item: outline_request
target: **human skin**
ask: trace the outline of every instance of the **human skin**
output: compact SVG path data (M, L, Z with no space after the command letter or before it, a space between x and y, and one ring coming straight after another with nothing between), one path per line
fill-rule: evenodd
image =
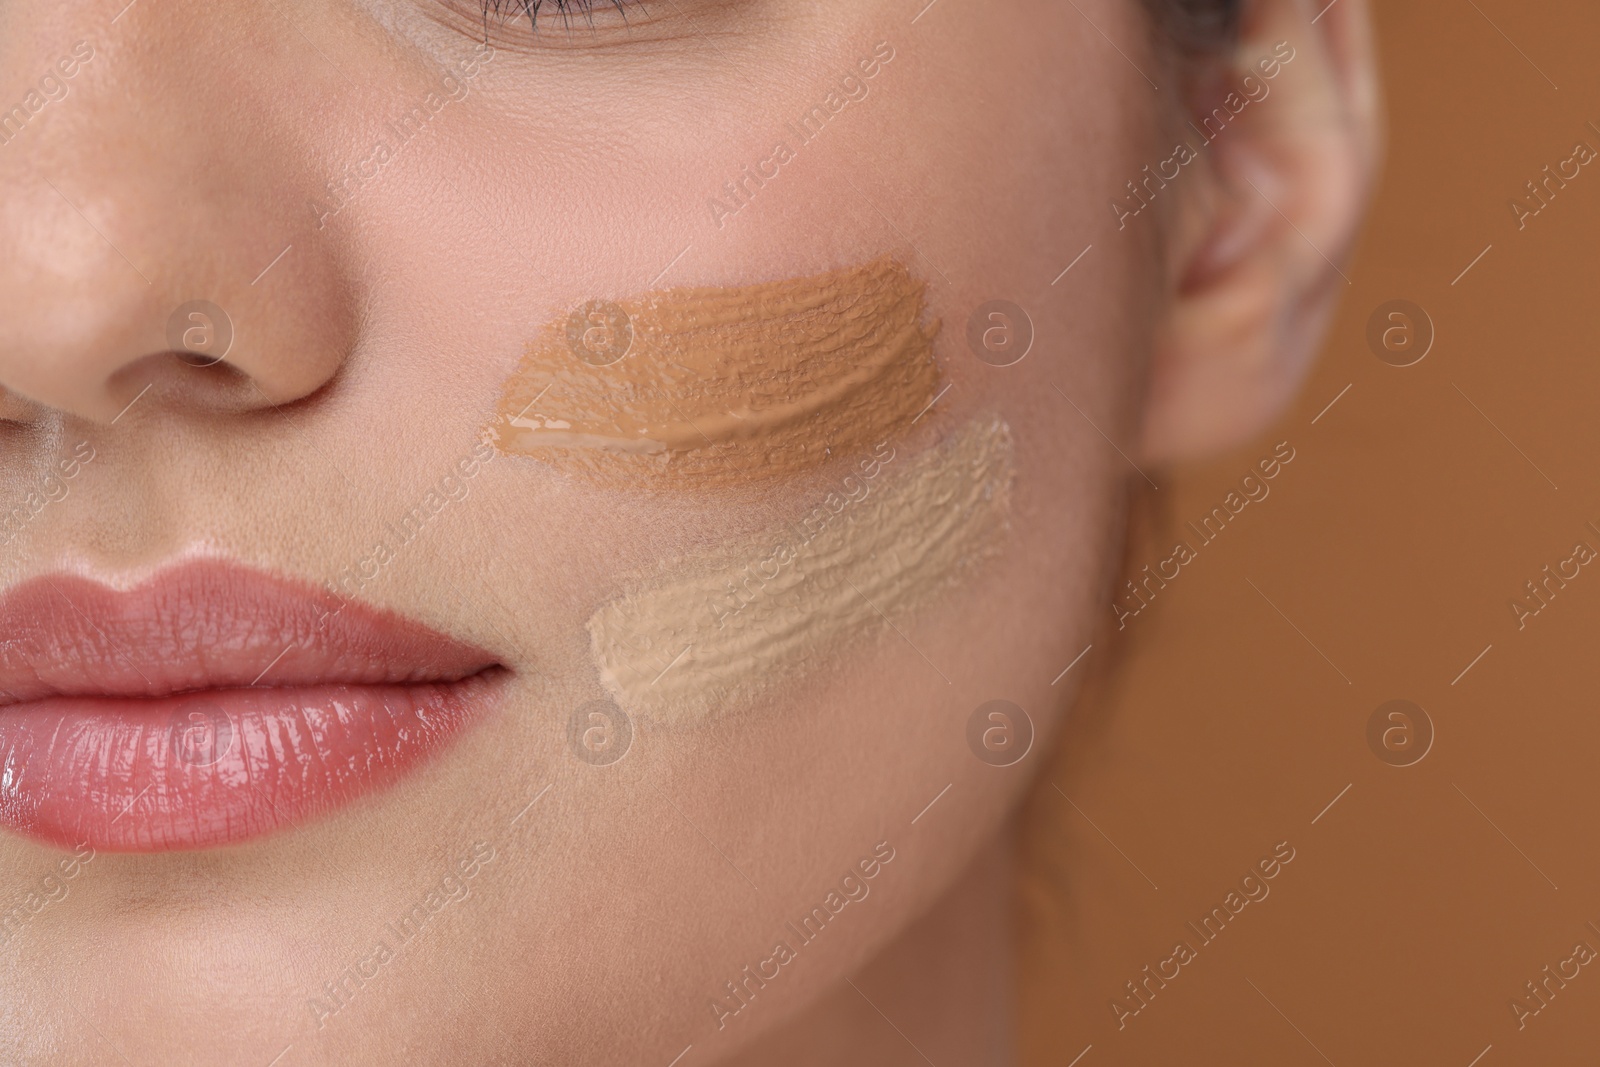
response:
M418 774L339 813L223 849L95 857L0 950L0 1060L22 1064L632 1063L782 1061L813 1038L867 1061L895 1027L937 1062L1000 1062L1006 1021L890 1005L939 1004L961 968L911 965L938 956L999 975L1004 826L1035 761L998 769L973 757L965 729L975 707L1001 697L1027 709L1045 747L1075 679L1052 680L1097 635L1128 477L1253 434L1290 398L1325 315L1372 167L1375 123L1361 4L1344 0L1313 27L1304 6L1266 3L1247 29L1246 63L1287 37L1299 51L1257 117L1121 231L1107 202L1169 148L1181 125L1176 61L1154 45L1145 10L1124 0L903 3L898 0L670 0L629 16L489 30L473 8L419 0L264 3L0 0L0 106L20 100L81 40L94 55L0 150L0 499L21 499L82 440L96 455L0 552L0 585L66 570L124 584L187 555L216 555L313 582L331 581L476 444L530 338L571 306L670 285L751 285L895 256L924 281L946 395L896 446L918 455L971 419L997 414L1011 426L1016 471L1006 544L976 577L768 700L699 722L640 724L625 758L603 767L576 758L567 740L573 710L601 695L584 625L623 574L757 531L814 503L819 479L688 492L667 479L626 489L589 484L534 458L498 455L361 596L492 653L509 672L504 703ZM781 976L721 1027L710 1001L881 841L895 857ZM885 40L895 56L748 204L717 222L706 202ZM494 850L457 900L328 1018L307 1006L480 841ZM225 308L237 333L225 364L198 369L170 353L165 328L173 308L199 297ZM1037 338L1027 359L996 369L966 349L967 316L997 296L1027 309ZM467 87L380 168L367 163L386 123L477 56ZM0 832L0 905L29 893L69 852ZM364 181L334 212L327 182L361 167ZM882 1011L852 1007L851 976L883 992ZM1249 173L1283 211L1261 204L1233 175Z

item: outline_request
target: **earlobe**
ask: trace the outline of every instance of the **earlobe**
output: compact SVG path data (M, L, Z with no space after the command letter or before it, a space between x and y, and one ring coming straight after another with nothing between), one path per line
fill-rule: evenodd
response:
M1191 459L1234 445L1263 431L1291 400L1311 363L1334 305L1348 283L1346 264L1377 166L1380 120L1367 13L1363 0L1340 0L1318 14L1297 0L1260 0L1249 13L1233 64L1190 97L1185 130L1202 158L1172 220L1169 309L1156 333L1140 448L1144 460L1154 463Z

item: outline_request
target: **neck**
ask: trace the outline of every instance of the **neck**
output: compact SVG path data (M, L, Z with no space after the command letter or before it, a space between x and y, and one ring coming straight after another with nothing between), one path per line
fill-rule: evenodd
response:
M914 921L873 960L796 1017L726 1062L724 1067L794 1067L823 1063L842 1067L960 1063L980 1067L1007 1067L1015 1062L1012 901L1015 855L1009 836L1003 836L981 849L958 879L925 915Z

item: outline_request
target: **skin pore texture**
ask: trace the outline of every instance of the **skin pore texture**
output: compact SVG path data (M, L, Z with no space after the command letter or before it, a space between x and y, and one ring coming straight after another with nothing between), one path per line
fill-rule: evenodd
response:
M820 465L833 455L857 452L909 425L933 401L938 379L931 346L937 329L923 324L924 286L891 259L881 258L863 266L810 277L742 287L673 289L619 302L591 301L547 327L541 340L531 345L501 398L491 436L503 452L540 458L604 484L623 486L672 475L676 487L746 484L754 479L781 479Z
M71 574L125 590L182 561L223 559L358 598L492 656L501 698L416 772L333 813L222 848L87 854L0 830L0 1062L28 1067L628 1064L1006 1064L1012 1053L1009 816L1032 786L1084 669L1059 677L1103 627L1128 478L1191 447L1191 424L1250 434L1277 409L1236 395L1286 397L1273 330L1318 305L1350 226L1318 193L1342 171L1334 151L1251 170L1285 213L1217 180L1233 128L1121 230L1112 202L1184 134L1175 73L1135 0L675 0L540 22L485 27L478 4L451 0L278 0L268 3L0 0L0 109L23 103L0 145L0 502L8 511L0 588ZM1324 40L1362 9L1358 0L1317 11L1276 0L1240 52L1245 66L1288 36L1298 55L1240 124L1292 117L1307 138L1340 128ZM704 648L640 696L633 638L656 644L716 623L675 614L674 597L726 595L753 597ZM728 987L875 854L893 859L733 1013ZM1010 767L983 761L966 740L975 709L1011 700L1031 717L1035 754ZM973 312L998 299L1023 308L1034 344L1020 363L993 367L966 345ZM225 361L201 368L173 353L168 323L195 299L223 309L234 337ZM609 763L582 748L582 711L606 700L630 710L631 744ZM566 339L574 310L583 352L609 354L613 314L625 310L634 350L614 364L581 359ZM707 212L731 179L780 159L733 213ZM1198 418L1166 361L1214 386ZM1236 214L1257 237L1229 244L1212 232ZM1208 241L1220 249L1204 273L1189 270ZM79 40L94 58L61 75ZM1201 278L1255 278L1246 292Z
M481 55L481 20L442 23L432 0L288 0L272 5L136 4L107 32L122 3L69 9L0 3L31 30L1 34L0 72L44 70L56 40L94 39L96 60L0 154L0 220L17 255L0 258L2 383L21 396L8 442L5 499L21 496L82 439L97 456L0 556L6 585L64 568L131 583L179 555L221 554L319 583L359 575L340 589L493 653L507 669L501 707L404 782L338 814L228 849L134 857L97 853L60 900L34 913L24 905L63 853L0 834L0 907L29 917L0 947L0 1057L23 1064L232 1063L358 1065L671 1064L801 1058L813 1037L893 1063L911 1050L844 980L849 977L937 1062L994 1063L1012 1026L998 1003L981 1029L954 990L1007 988L1009 949L992 938L1008 882L1003 857L989 858L978 899L935 913L1031 780L1032 762L997 769L976 759L965 740L973 709L1000 697L1026 707L1045 748L1063 688L1049 683L1088 641L1125 469L1121 459L1049 383L1126 441L1160 272L1153 229L1119 236L1100 197L1141 166L1156 100L1070 9L1028 1L1005 13L940 4L914 26L909 4L696 0L654 5L626 32L597 8L595 36L505 30L468 80L459 66ZM880 263L904 267L862 295L927 336L912 396L864 385L871 431L798 470L627 476L665 457L591 449L496 457L469 479L460 475L544 329L597 299L751 288L844 276ZM970 576L842 642L825 623L826 663L718 715L637 715L625 756L600 766L570 744L574 715L611 694L597 665L589 622L609 604L747 545L753 565L874 455L895 457L819 539L963 435L1000 419L1010 430L1008 532ZM882 841L896 858L736 1015L719 1017L713 1005ZM218 376L160 356L171 310L198 296L229 310L237 339ZM963 344L971 310L999 295L1027 305L1038 341L1028 359L1003 370L981 362ZM786 137L797 158L719 229L707 219L705 200ZM888 39L897 56L807 144L786 131ZM494 851L404 943L391 930L449 876ZM1102 0L1084 10L1129 40L1147 32L1142 11ZM388 126L431 92L449 102L401 147ZM393 530L448 474L455 489L403 545ZM922 916L982 917L983 950ZM560 350L573 373L628 374L633 356L597 369ZM76 214L74 204L152 280L148 284ZM1052 290L1089 233L1097 250ZM381 169L365 162L379 139L398 149ZM1030 175L1030 188L996 189L996 174ZM363 569L382 539L393 561Z

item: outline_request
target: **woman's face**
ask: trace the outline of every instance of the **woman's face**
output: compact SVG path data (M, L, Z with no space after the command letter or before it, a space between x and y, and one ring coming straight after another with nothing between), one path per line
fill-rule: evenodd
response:
M560 16L485 22L472 2L397 0L210 5L184 0L0 3L0 381L7 389L0 484L9 514L0 578L32 613L98 647L99 667L40 665L57 636L0 634L14 727L0 722L0 1058L25 1063L667 1063L688 1045L709 1061L769 1029L858 966L949 886L1029 779L1099 617L1142 374L1168 281L1157 219L1118 221L1109 198L1167 155L1144 11L1127 1L677 0ZM217 776L149 740L202 728L238 735ZM895 377L862 385L863 331L894 332ZM260 692L177 706L172 691L249 686L241 661L261 663ZM250 633L254 611L297 630L280 665ZM449 692L409 704L391 736L372 726L419 677ZM1032 720L1033 760L1004 747L1030 727L979 706L1010 700ZM45 767L40 721L88 746ZM314 696L362 657L361 697ZM303 626L306 588L339 607L327 629ZM801 410L782 430L738 426L778 402ZM100 692L86 724L45 694ZM650 434L707 421L706 439L661 446ZM791 584L752 591L740 562ZM562 353L569 314L601 304ZM621 307L636 348L612 355ZM700 615L724 580L746 591ZM89 782L49 780L99 758Z

